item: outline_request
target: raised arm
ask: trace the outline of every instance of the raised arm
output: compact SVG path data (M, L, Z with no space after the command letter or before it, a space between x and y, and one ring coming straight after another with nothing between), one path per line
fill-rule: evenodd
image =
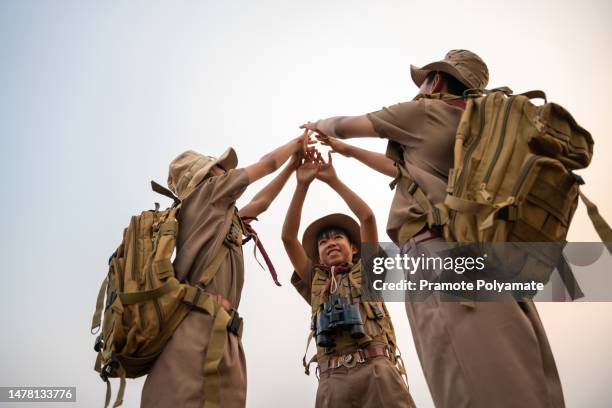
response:
M363 243L370 243L378 241L377 228L374 214L370 207L354 192L339 179L333 166L332 159L332 153L329 151L328 159L328 163L320 165L320 167L316 177L327 184L339 194L359 220L361 227L361 239Z
M351 157L356 159L371 168L387 176L395 178L398 173L393 161L383 154L381 153L371 151L354 146L344 142L338 139L325 136L317 136L317 139L324 145L331 147L333 151L341 154L347 157Z
M276 171L291 156L301 151L306 151L308 144L312 143L310 139L310 131L306 130L302 135L279 147L261 158L260 161L245 168L250 184L261 178Z
M314 131L325 136L343 139L362 137L379 137L371 122L366 115L361 115L359 116L342 116L332 117L314 122L309 122L301 126L302 128Z
M282 230L282 240L288 256L296 272L300 278L304 279L307 273L308 263L308 258L304 249L298 238L301 217L303 205L309 186L313 180L318 170L318 165L313 162L306 162L299 167L296 172L297 182L296 188L288 209L286 215Z
M240 217L255 217L267 210L272 201L276 198L286 183L290 176L296 169L299 163L301 156L298 152L292 156L290 161L277 176L260 191L256 194L250 202L239 210Z

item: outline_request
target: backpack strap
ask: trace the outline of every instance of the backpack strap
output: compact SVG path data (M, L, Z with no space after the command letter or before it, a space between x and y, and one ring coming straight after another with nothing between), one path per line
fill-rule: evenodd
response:
M612 230L608 224L605 220L600 214L596 205L591 201L579 190L579 194L581 199L587 208L588 215L592 222L594 227L600 238L611 254L612 254Z
M96 335L100 328L102 311L104 301L104 297L108 284L108 276L106 276L101 285L99 291L96 302L96 308L94 314L92 318L91 333Z
M126 371L118 359L114 356L112 350L110 353L110 360L104 366L100 368L100 376L106 384L106 391L104 408L108 408L111 398L111 386L109 377L113 371L114 373L113 377L120 377L120 382L119 389L112 408L122 406L126 383ZM96 366L99 364L100 354L99 358L96 362Z
M547 102L547 98L545 92L540 90L531 90L533 91L529 91L519 94L525 96L530 99L533 99L538 98L543 99L546 104Z
M179 203L180 205L180 199L173 194L170 190L166 188L154 181L151 181L151 184L152 190L173 200L174 201L173 206L174 207L178 206Z
M220 267L223 261L228 254L229 250L228 246L223 243L220 249L217 253L217 255L213 258L212 262L208 265L202 274L202 283L205 287L210 283L216 274Z
M202 273L201 284L206 287L214 278L225 258L229 253L230 248L229 247L230 243L241 244L242 232L240 230L240 237L238 237L238 231L234 231L234 223L235 217L238 217L236 207L232 207L228 210L227 217L231 219L230 227L225 240L221 245L221 247L211 262Z
M219 372L219 366L222 359L228 336L228 325L232 319L231 315L220 305L215 302L215 308L214 321L205 359L204 366L204 393L205 397L204 408L217 408L221 407L220 389L221 389L221 380Z
M165 294L170 292L180 285L177 279L172 278L167 280L164 284L154 289L150 290L135 292L129 292L127 293L123 292L117 293L121 301L121 304L126 305L136 304L151 300L157 299Z
M120 383L119 388L115 402L113 405L114 408L121 406L123 400L126 384L126 373L124 368L119 363L118 371L117 371L120 378Z
M228 331L239 337L242 333L242 319L229 302L217 295L213 295L204 291L199 287L187 286L183 301L204 310L211 315L214 319L204 364L203 383L205 399L204 408L219 408L221 404L221 398L220 394L221 382L219 367L228 338ZM241 226L237 232L235 225L238 215L236 209L233 205L228 211L227 217L232 219L230 227L225 239L216 255L202 273L200 283L204 288L212 281L230 251L229 245L241 245L243 231Z
M433 204L420 187L414 180L403 165L397 163L396 167L399 169L398 175L389 186L393 189L402 178L408 183L408 192L425 212L425 222L430 228L435 227L441 227L448 223L448 207L443 203ZM404 242L418 232L423 226L423 219L416 219L406 223L401 227L399 241Z
M314 336L314 332L315 331L311 330L308 337L305 351L302 362L305 370L305 374L308 375L310 374L310 365L315 362L317 361L317 355L315 351L315 353L308 361L308 363L306 360L309 347L310 344Z
M562 253L559 258L558 262L556 266L560 276L572 300L575 300L584 297L584 294L581 289L572 271L570 266Z
M219 295L207 293L197 286L185 285L186 287L182 301L191 306L202 310L214 317L212 329L206 354L204 364L204 371L203 375L204 379L205 408L216 408L220 407L220 378L219 367L226 345L229 332L239 337L242 335L242 319L229 301Z

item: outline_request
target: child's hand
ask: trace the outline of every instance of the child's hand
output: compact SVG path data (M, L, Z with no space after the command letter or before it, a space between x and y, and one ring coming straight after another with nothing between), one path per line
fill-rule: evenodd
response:
M295 148L294 153L300 153L306 155L309 149L312 148L309 146L318 142L311 137L313 132L308 129L304 129L306 130L298 137L293 140L296 144Z
M316 135L316 137L320 143L331 148L333 152L339 153L347 157L350 157L350 153L349 153L351 146L336 138L329 137L322 135Z
M328 163L322 162L324 163L319 164L319 170L316 174L316 178L328 184L333 181L338 179L338 177L333 166L332 159L332 151L328 151ZM320 153L319 156L320 158Z
M288 164L286 167L292 171L296 171L300 165L303 158L303 152L299 151L301 152L295 153L292 155Z
M309 185L314 179L319 169L319 165L314 161L306 159L297 169L296 176L298 184Z

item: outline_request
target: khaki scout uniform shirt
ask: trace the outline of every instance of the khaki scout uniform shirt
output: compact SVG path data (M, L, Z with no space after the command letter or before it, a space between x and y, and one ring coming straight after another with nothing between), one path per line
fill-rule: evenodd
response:
M226 215L249 184L248 176L244 169L229 171L223 175L207 178L183 201L178 215L179 231L174 267L178 279L186 278L192 286L199 282L201 273L212 260L223 244L232 219ZM142 392L141 407L203 407L203 371L206 352L213 324L213 317L201 311L193 310L177 329L159 357L147 378ZM223 407L244 407L246 396L246 366L241 340L229 332L222 362L219 367L221 382L221 402ZM212 281L206 288L207 292L221 295L238 307L244 280L243 254L241 247L232 247Z
M378 111L366 114L379 136L404 145L403 154L404 164L409 173L427 196L432 203L444 202L449 170L452 165L455 134L463 110L440 100L422 98L416 101L396 104ZM408 186L405 179L401 179L397 186L389 214L387 232L392 241L399 245L399 230L406 221L420 220L425 226L425 213L408 192Z

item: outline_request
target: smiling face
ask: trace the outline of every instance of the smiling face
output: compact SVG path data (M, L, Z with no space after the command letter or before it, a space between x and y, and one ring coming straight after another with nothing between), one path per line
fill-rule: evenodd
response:
M346 232L339 228L330 228L320 232L317 237L317 244L320 262L327 266L333 266L345 263L352 263L353 256L357 253L357 248L350 241Z

